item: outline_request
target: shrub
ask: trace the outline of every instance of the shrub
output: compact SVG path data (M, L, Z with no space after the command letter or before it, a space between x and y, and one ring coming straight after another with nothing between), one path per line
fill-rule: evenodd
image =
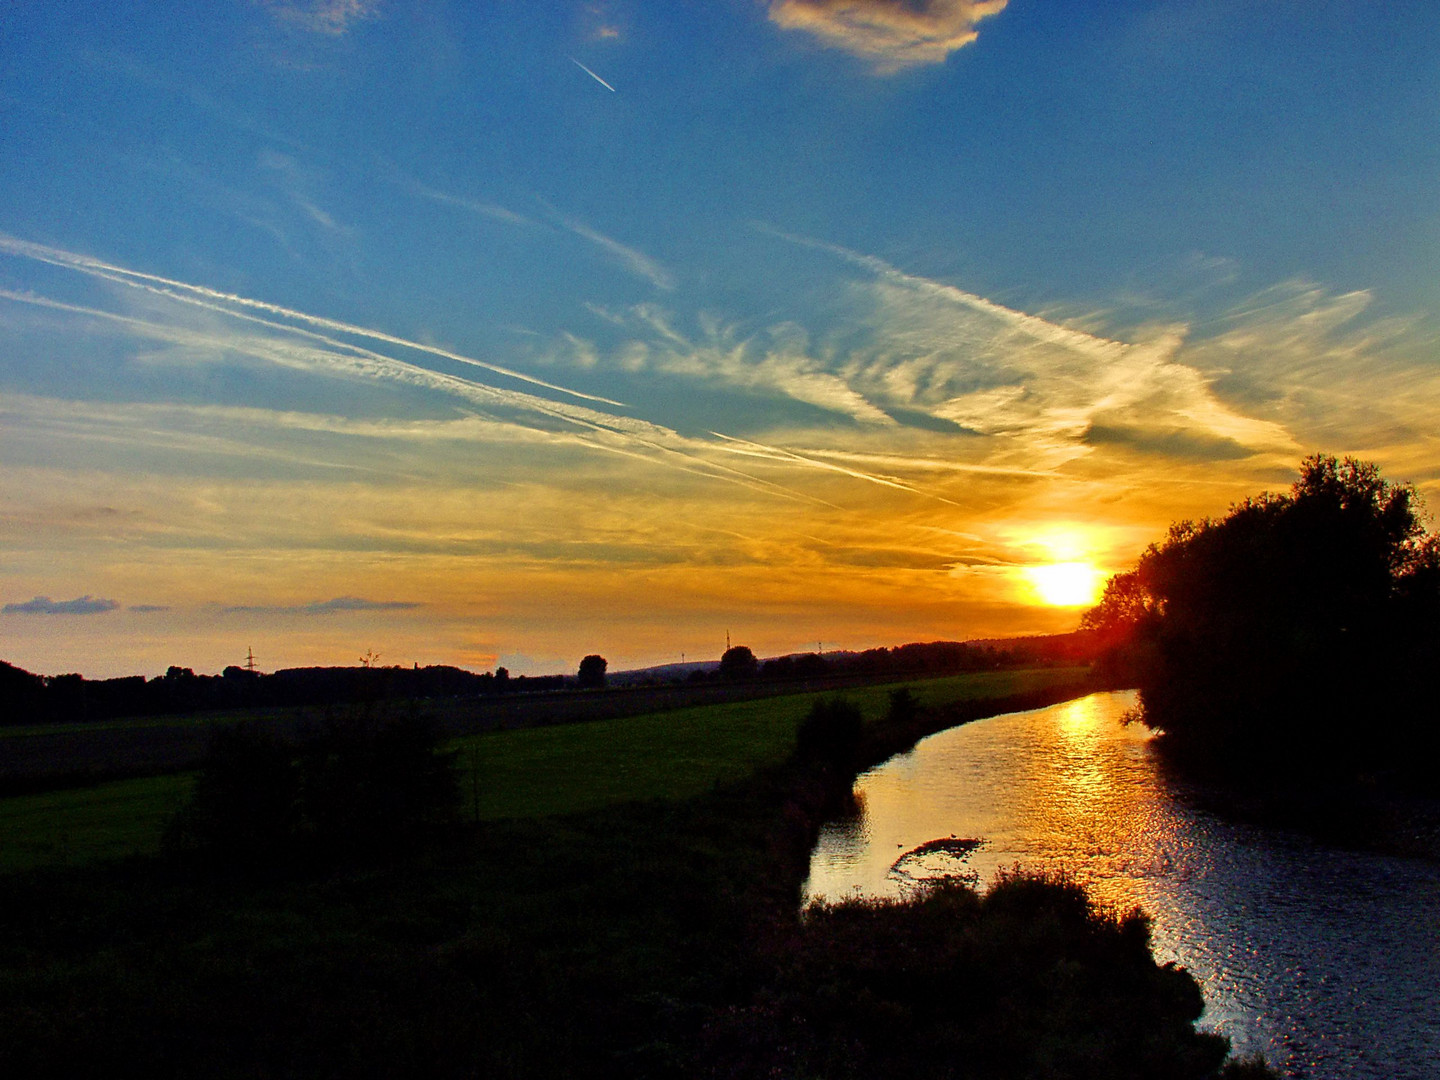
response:
M424 826L452 822L458 815L460 794L453 753L441 751L442 734L437 724L418 716L360 716L332 722L303 747L301 762L303 814L314 836L337 847L387 846L416 833Z
M324 848L342 851L392 847L428 826L451 822L458 816L460 794L453 753L441 750L442 733L436 724L416 716L379 715L367 709L329 722L295 749L267 732L245 725L216 729L189 802L170 823L165 838L170 849L198 848L250 863L279 857L301 839L316 841Z
M169 824L165 839L170 848L198 846L243 859L253 859L291 841L300 823L300 778L290 750L269 733L244 724L212 730L207 755L188 803Z
M863 718L859 708L842 697L816 700L797 730L797 754L803 760L827 763L842 767L852 766L856 760L863 729Z

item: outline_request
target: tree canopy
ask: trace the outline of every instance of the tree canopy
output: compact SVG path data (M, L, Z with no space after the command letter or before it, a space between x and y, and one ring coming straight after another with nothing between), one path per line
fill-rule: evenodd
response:
M593 689L600 689L605 687L607 683L607 662L605 658L597 654L586 655L581 661L577 673L577 681L580 688Z
M753 652L748 646L736 645L723 652L718 670L723 679L740 680L753 678L758 673L759 664Z
M1332 768L1403 768L1406 753L1435 745L1436 704L1424 680L1440 658L1440 538L1426 531L1413 487L1386 481L1374 464L1317 455L1305 460L1289 494L1265 494L1234 506L1222 519L1175 523L1164 541L1148 548L1133 570L1110 579L1101 602L1082 619L1082 627L1109 635L1131 679L1139 687L1145 722L1164 731L1164 743L1193 759L1283 762L1309 770Z

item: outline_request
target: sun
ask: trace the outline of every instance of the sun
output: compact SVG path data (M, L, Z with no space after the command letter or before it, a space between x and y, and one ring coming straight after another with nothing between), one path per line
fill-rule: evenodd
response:
M1104 575L1088 562L1058 562L1027 568L1026 574L1035 593L1044 604L1057 607L1088 607L1097 601Z

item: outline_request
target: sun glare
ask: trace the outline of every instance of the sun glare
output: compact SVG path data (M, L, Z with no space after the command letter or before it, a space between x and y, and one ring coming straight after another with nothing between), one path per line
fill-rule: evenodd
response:
M1059 607L1078 607L1091 605L1097 601L1103 577L1101 572L1087 562L1062 562L1028 568L1026 572L1030 583L1039 599L1047 605Z

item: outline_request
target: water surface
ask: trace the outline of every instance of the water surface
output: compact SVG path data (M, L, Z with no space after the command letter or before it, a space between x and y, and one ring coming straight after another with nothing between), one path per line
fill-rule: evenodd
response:
M1239 1052L1259 1052L1291 1076L1320 1078L1440 1078L1440 866L1425 861L1336 850L1287 831L1228 822L1193 806L1160 773L1145 729L1120 722L1134 695L1113 693L970 723L933 736L857 779L858 816L826 825L812 858L807 897L894 896L937 874L958 874L983 886L999 871L1018 867L1064 871L1085 884L1100 901L1123 911L1139 906L1151 916L1157 958L1182 964L1199 980L1208 1004L1202 1024L1229 1036ZM951 837L979 842L912 854L929 841Z

